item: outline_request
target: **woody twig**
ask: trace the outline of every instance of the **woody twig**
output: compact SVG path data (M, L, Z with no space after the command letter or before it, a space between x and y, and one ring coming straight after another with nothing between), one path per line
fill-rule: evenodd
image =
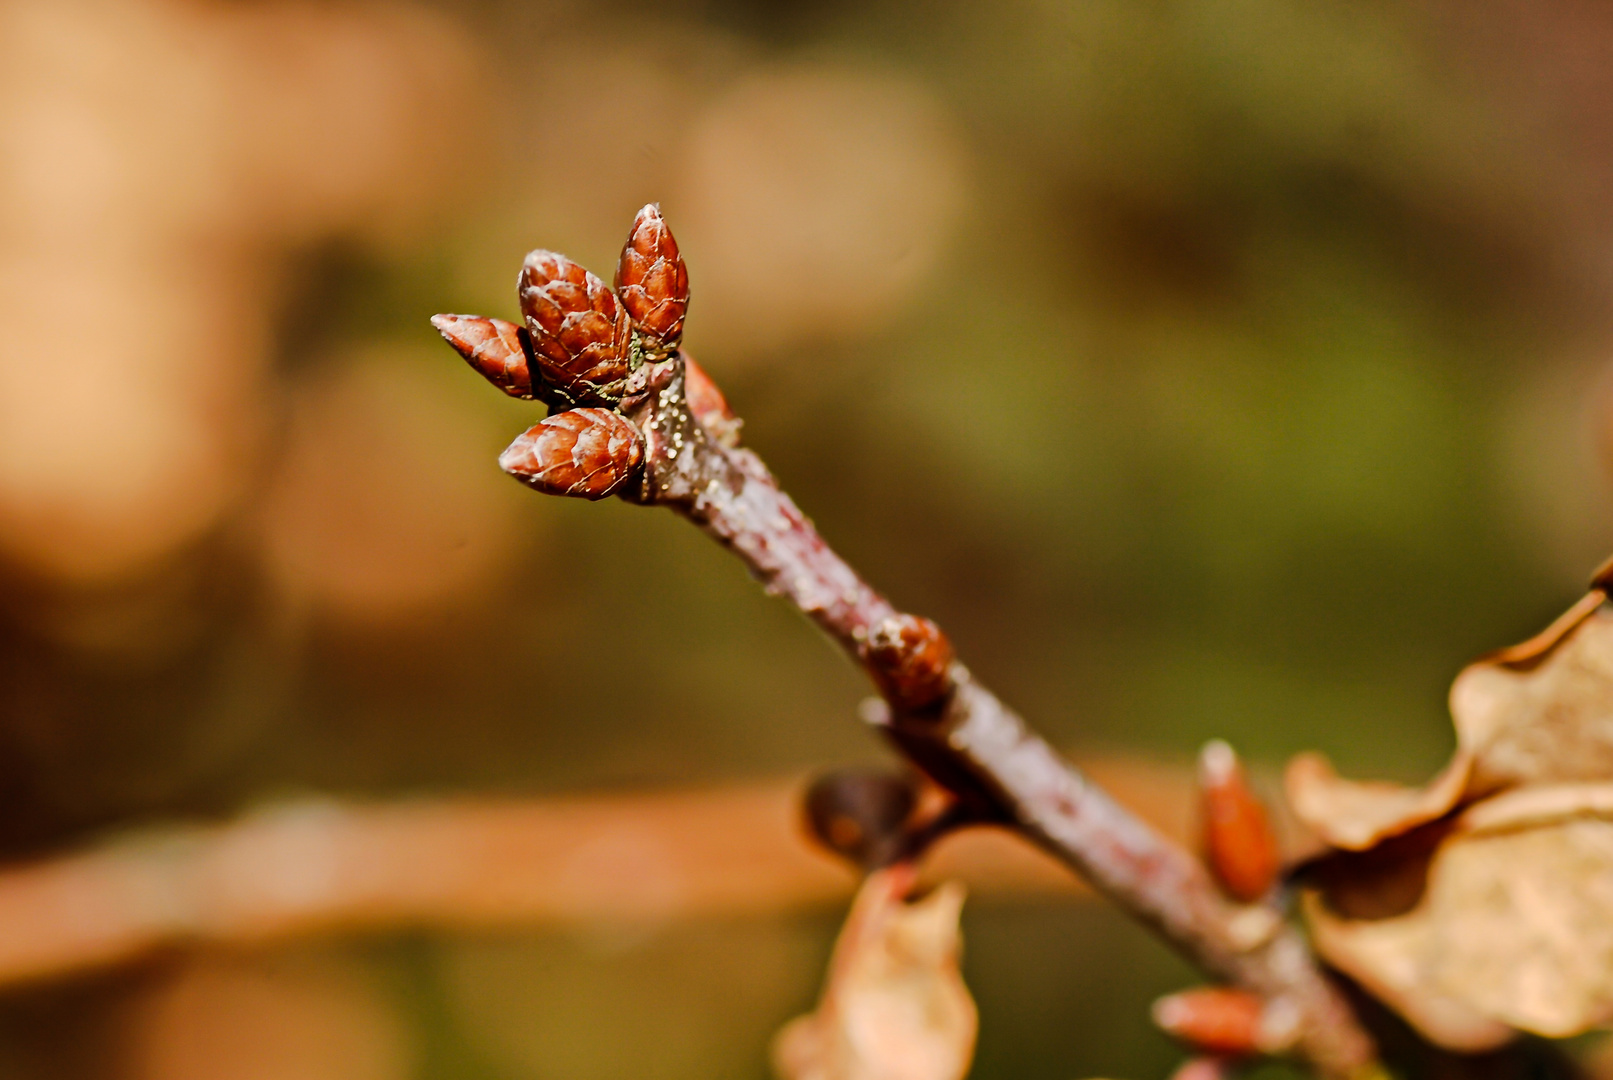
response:
M1262 1003L1263 1050L1292 1054L1328 1077L1358 1076L1374 1063L1374 1045L1297 932L1269 906L1234 902L1196 858L1133 815L1068 762L955 660L948 639L932 621L902 612L867 584L829 547L755 454L738 445L739 424L711 379L679 348L688 299L688 277L679 250L656 205L636 216L612 289L562 255L536 250L524 261L518 289L525 326L477 316L439 315L432 321L462 356L509 395L548 403L552 414L516 439L499 459L503 469L541 492L593 499L613 496L677 511L742 559L770 594L785 598L825 630L874 680L883 701L867 716L906 757L968 809L968 817L1012 827L1057 857L1215 977L1256 996Z

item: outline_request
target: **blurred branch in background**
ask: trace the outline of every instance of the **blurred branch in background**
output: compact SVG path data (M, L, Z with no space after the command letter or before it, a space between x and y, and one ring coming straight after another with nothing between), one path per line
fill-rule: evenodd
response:
M459 799L365 806L317 799L269 808L222 827L152 827L76 853L0 872L0 985L61 975L130 960L169 944L259 946L324 932L652 922L703 916L774 914L835 903L850 895L855 881L840 863L806 844L799 821L799 782L687 792L536 800ZM1005 830L977 830L948 839L939 849L926 875L961 878L985 896L1031 892L1067 895L1085 890L1054 862ZM1187 771L1126 758L1087 762L1090 771L1153 823L1182 837L1193 793Z
M540 241L603 265L633 207L663 199L699 269L691 341L802 506L894 600L940 619L980 675L1077 751L1176 754L1219 734L1262 761L1316 746L1353 774L1421 778L1450 750L1441 702L1448 675L1476 651L1530 632L1577 593L1583 571L1613 545L1609 387L1613 8L1490 0L1379 5L1287 0L1045 3L482 0L0 0L0 708L0 857L26 875L105 865L84 845L141 821L223 821L286 790L330 793L332 828L380 827L405 793L486 793L477 813L549 794L734 784L869 756L867 733L843 722L864 687L693 532L615 507L533 506L489 464L516 413L463 385L418 317L437 303L510 316L511 261ZM157 1029L198 1032L189 1072L159 1054L144 1077L262 1075L296 1019L435 1044L411 1074L428 1080L760 1076L765 1032L806 1005L829 916L816 910L745 927L678 922L666 947L574 946L584 934L447 935L429 947L460 958L400 990L391 1026L348 1022L323 974L265 972L201 950L150 1014ZM1187 978L1148 938L1094 906L1031 901L966 913L966 971L988 1019L975 1072L982 1080L1164 1075L1171 1059L1140 1004ZM99 998L58 982L0 1000L0 1073L84 1080L63 1060L164 961L121 973ZM642 679L622 680L608 642L630 609L636 630L683 646L637 653ZM225 830L193 832L137 865L196 866ZM508 1043L494 1067L455 1047L495 1030ZM315 836L313 807L251 835ZM462 1002L445 1035L424 1018L444 996ZM771 986L740 1022L731 985ZM138 934L195 936L171 910ZM289 1014L269 990L318 989ZM296 1065L283 1076L371 1076ZM493 641L509 678L484 678Z

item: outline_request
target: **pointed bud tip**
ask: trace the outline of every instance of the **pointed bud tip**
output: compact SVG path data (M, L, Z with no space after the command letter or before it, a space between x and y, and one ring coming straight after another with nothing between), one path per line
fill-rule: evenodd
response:
M526 399L532 397L532 382L521 328L504 320L472 315L440 314L432 317L432 324L452 348L480 374L510 396Z
M430 320L432 325L449 344L464 352L461 343L464 339L463 330L466 324L475 322L479 317L466 315L445 313L433 315Z
M539 469L533 462L532 446L535 441L537 429L534 427L518 436L500 454L498 458L499 467L505 472L517 477L525 477L536 473Z
M1226 783L1240 767L1238 756L1231 746L1225 740L1215 739L1206 743L1200 752L1199 763L1200 783L1206 785Z
M467 332L484 326L490 321L480 316L444 313L432 316L430 321L432 325L450 345L462 352L474 347L474 343L466 344L470 341Z
M1174 1032L1185 1024L1193 1016L1193 1006L1180 994L1171 994L1160 997L1153 1002L1150 1011L1152 1021L1158 1028L1168 1033Z

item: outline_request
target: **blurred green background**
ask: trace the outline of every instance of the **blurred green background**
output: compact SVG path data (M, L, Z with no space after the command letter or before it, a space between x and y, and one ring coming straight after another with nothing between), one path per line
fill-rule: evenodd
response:
M439 310L514 316L513 278L527 248L561 249L607 277L636 207L659 199L688 259L694 297L685 341L746 420L745 436L838 549L900 605L940 620L973 670L1062 746L1183 760L1217 736L1263 763L1319 747L1350 773L1419 781L1450 751L1444 689L1466 659L1532 633L1573 600L1613 540L1609 297L1613 295L1613 13L1595 4L1081 0L580 3L15 0L0 6L0 303L13 330L0 352L0 852L20 860L146 821L223 818L276 797L648 790L783 774L886 756L853 713L867 686L801 619L760 592L733 559L666 512L538 499L497 474L496 452L539 414L480 385L426 323ZM813 1001L839 914L466 939L427 935L308 946L188 976L179 957L0 999L0 1075L193 1075L140 1043L138 1017L249 984L309 986L370 1010L342 1028L363 1045L329 1076L446 1078L763 1077L769 1033ZM966 974L982 1006L978 1078L1161 1077L1177 1053L1147 1026L1147 1002L1191 976L1122 916L1091 903L996 900L966 910Z

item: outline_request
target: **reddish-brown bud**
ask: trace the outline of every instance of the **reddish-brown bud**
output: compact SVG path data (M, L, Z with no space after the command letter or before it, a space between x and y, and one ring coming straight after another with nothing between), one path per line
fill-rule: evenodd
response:
M807 823L814 838L826 848L868 869L883 865L899 850L907 822L912 816L919 800L912 777L868 769L849 769L832 772L815 780L803 800Z
M538 249L527 256L518 281L519 301L530 337L534 361L542 378L573 403L615 403L621 396L628 371L630 326L627 313L599 278L560 254Z
M688 274L676 242L661 214L658 204L649 204L638 212L621 255L615 277L616 290L642 340L647 359L658 362L679 346L689 298Z
M1271 890L1280 872L1280 854L1266 807L1250 787L1242 766L1231 747L1219 739L1205 745L1198 764L1206 859L1214 875L1230 896L1247 903L1259 900Z
M526 399L533 398L526 331L515 324L500 319L468 315L440 314L432 317L432 324L452 347L477 371L510 396Z
M738 445L741 421L733 415L721 391L702 368L685 352L683 358L685 368L684 393L690 412L722 444L731 447Z
M1273 1049L1271 1035L1263 1030L1265 1006L1261 999L1245 991L1227 987L1200 987L1156 999L1152 1009L1153 1022L1164 1032L1200 1052L1225 1055L1247 1056Z
M951 692L952 684L949 670L954 657L952 646L940 628L931 620L907 614L899 614L883 620L869 635L864 653L868 667L883 695L894 709L904 712L920 711L937 704Z
M613 493L636 475L643 461L644 439L635 425L611 410L584 408L553 414L518 437L501 455L498 463L507 472L543 493L598 500Z

